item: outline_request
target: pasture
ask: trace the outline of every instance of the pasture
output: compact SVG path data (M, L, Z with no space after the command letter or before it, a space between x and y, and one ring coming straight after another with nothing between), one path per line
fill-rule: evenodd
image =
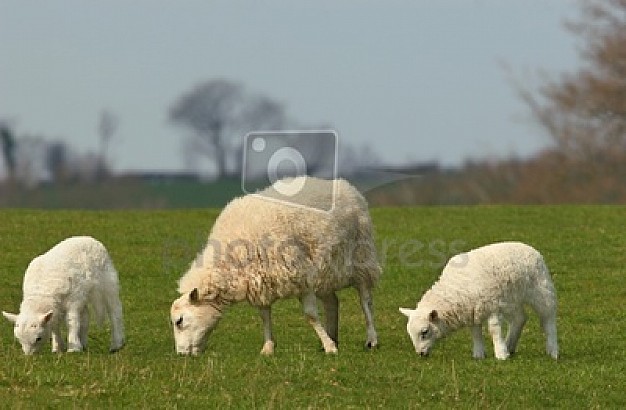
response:
M16 313L20 304L22 275L30 260L64 238L73 235L91 235L105 243L119 272L128 344L118 354L108 354L109 331L91 326L88 351L81 354L52 354L48 345L41 355L24 357L7 321L0 323L0 407L13 408L192 408L196 406L227 408L415 408L423 406L445 408L537 408L546 406L568 408L624 408L626 402L626 207L584 206L527 207L519 206L491 206L487 207L375 208L372 213L384 273L373 297L380 347L372 351L364 350L365 326L355 290L340 291L340 338L338 355L325 355L314 332L304 320L297 301L282 301L274 305L273 321L277 345L274 357L259 356L262 343L261 322L256 310L245 304L232 306L210 338L207 351L199 357L179 357L175 354L168 307L176 296L176 281L202 246L219 210L153 211L54 211L12 210L0 212L0 309ZM530 314L516 354L506 362L496 361L486 332L487 359L478 361L471 358L471 338L466 328L439 342L428 359L416 356L405 330L406 319L398 311L398 306L411 307L438 276L449 255L502 239L528 242L542 252L552 273L559 297L558 321L560 357L557 362L547 356L536 316Z

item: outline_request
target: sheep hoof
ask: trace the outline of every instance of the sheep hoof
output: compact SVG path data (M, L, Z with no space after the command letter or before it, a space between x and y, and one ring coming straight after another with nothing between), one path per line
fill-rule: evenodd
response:
M498 354L496 355L496 359L501 360L507 360L509 358L509 354L507 352L506 354L502 353L503 354Z
M330 354L337 354L338 352L338 350L335 344L333 343L329 343L329 344L324 346L324 349L325 353Z
M376 341L367 341L365 345L366 349L371 350L378 347L378 342Z
M274 342L272 341L268 341L266 342L265 342L262 349L260 353L265 356L271 356L274 352Z
M558 352L558 348L551 346L546 349L546 353L554 359L557 360L559 355Z
M109 349L109 353L115 353L121 350L124 346L124 344L119 345L121 346L112 347Z

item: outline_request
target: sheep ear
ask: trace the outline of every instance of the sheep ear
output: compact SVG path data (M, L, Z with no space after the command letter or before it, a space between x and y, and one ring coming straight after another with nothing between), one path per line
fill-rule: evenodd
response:
M18 316L19 315L10 313L3 311L2 310L2 314L9 322L14 323L17 321Z
M412 312L414 312L414 310L412 309L404 308L400 307L399 309L400 313L401 313L407 317L410 317Z
M189 294L189 300L191 303L195 303L199 301L199 293L197 288L194 288Z
M53 311L51 310L42 316L41 320L41 324L44 325L49 322L53 315Z
M432 310L429 315L429 318L430 322L436 322L438 319L439 318L438 313L436 310Z

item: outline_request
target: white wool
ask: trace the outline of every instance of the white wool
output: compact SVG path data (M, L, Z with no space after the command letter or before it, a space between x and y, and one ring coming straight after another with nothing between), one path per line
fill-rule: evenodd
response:
M102 275L110 275L107 264L110 263L108 253L101 243L89 237L72 237L63 241L44 254L34 258L29 265L24 276L23 287L23 300L20 311L31 311L37 313L44 313L51 308L55 308L61 311L67 310L69 304L77 300L88 300L91 292L98 293L97 285ZM102 298L95 298L93 306L97 320L101 324L104 318L105 309ZM117 276L108 278L111 285L117 284Z
M226 206L217 219L210 233L207 246L192 264L188 272L180 279L178 291L182 294L198 288L202 295L217 296L225 303L247 300L254 306L267 305L280 298L297 296L311 288L317 293L327 293L363 282L371 286L378 280L380 273L372 237L370 216L364 199L346 180L336 180L335 208L329 212L268 200L264 195L273 196L271 188L258 195L249 195L235 199ZM292 199L295 203L314 206L316 202L330 203L332 191L328 187L328 181L308 177L307 189Z
M522 304L531 302L527 299L535 296L535 289L539 289L548 296L552 295L555 291L541 254L530 246L517 242L503 242L482 247L456 256L450 259L437 282L423 296L418 304L420 308L436 307L449 329L484 322L494 311L506 313L516 309ZM556 299L549 297L544 302L554 306Z
M450 259L437 282L422 297L415 310L400 309L409 319L407 330L417 352L423 355L427 355L435 340L460 327L471 326L474 343L474 358L485 357L480 328L482 323L488 322L497 359L505 359L515 350L522 329L526 321L524 306L529 304L539 316L546 338L546 350L554 359L559 355L556 337L556 311L557 305L556 292L547 267L541 254L531 246L518 242L503 242L485 246L456 256ZM501 320L507 320L510 324L506 340L502 337Z
M36 321L48 312L52 312L51 319L46 324L46 335L51 331L53 336L53 350L62 350L63 342L59 338L60 324L67 319L69 338L69 347L71 351L81 351L86 342L87 324L80 320L85 321L89 304L96 317L97 322L101 324L106 314L110 318L112 326L112 350L118 350L123 345L124 333L122 319L122 309L118 294L119 290L118 277L106 248L99 242L91 237L83 236L67 238L44 254L33 258L25 273L23 284L23 297L17 322L23 325ZM22 343L24 349L32 352L34 346L26 346ZM10 314L4 314L8 319Z
M345 180L325 180L309 177L299 177L279 182L301 184L304 188L292 197L282 197L272 186L257 194L248 195L232 200L221 212L211 230L206 247L191 265L188 271L179 281L178 291L182 296L173 303L171 313L178 353L196 354L203 350L208 333L215 327L224 307L235 302L246 301L259 308L264 322L265 344L262 353L270 354L274 351L271 330L270 307L276 300L293 297L301 298L306 316L320 338L326 352L336 352L337 326L336 313L339 306L334 291L351 286L358 290L366 319L368 347L378 344L371 311L371 289L379 278L381 270L377 260L371 221L366 201L359 192ZM324 301L325 310L332 312L327 317L326 331L320 324L317 313L316 296Z
M495 311L508 312L524 303L535 294L534 290L539 286L552 293L555 291L540 253L530 246L517 242L505 242L482 247L453 257L445 267L438 281L424 295L417 306L424 309L435 307L450 329L483 322ZM551 297L546 303L554 304Z

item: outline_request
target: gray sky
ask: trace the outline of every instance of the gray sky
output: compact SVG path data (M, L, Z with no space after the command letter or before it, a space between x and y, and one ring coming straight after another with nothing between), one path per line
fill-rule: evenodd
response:
M341 139L355 145L368 144L387 163L437 160L447 165L460 163L465 159L517 155L526 156L549 144L547 136L530 123L527 109L519 100L502 65L506 63L521 82L537 83L540 70L553 74L574 70L578 63L575 38L563 28L563 20L578 16L577 2L570 0L460 0L368 1L344 0L312 1L178 1L152 0L89 2L80 0L62 1L0 0L0 119L11 119L18 134L36 134L69 142L81 152L97 150L97 125L100 113L105 107L120 118L111 153L115 171L183 169L182 138L186 132L167 123L168 108L178 97L199 82L214 78L228 78L284 103L290 116L304 124L332 124Z

